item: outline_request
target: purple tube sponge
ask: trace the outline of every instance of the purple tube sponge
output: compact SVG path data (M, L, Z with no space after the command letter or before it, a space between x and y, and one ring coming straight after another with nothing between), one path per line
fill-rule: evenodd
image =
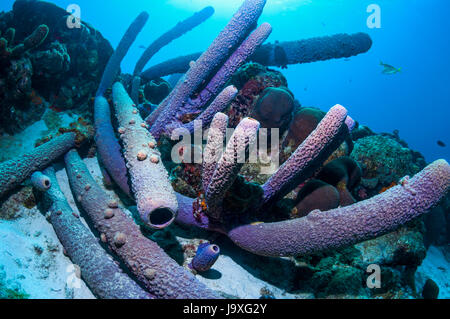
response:
M245 39L235 52L230 56L220 69L209 82L207 86L199 93L197 98L188 103L198 109L202 109L213 96L217 95L225 84L230 80L233 75L255 51L269 36L273 28L268 23L264 23L254 31L253 31L247 39Z
M348 135L348 130L344 123L347 116L347 110L339 105L335 105L327 114L318 126L298 148L291 156L271 177L263 186L264 194L263 204L271 203L280 199L312 174L332 152L336 149L336 145L341 145L344 136L343 127Z
M140 99L139 98L140 92L141 78L138 76L134 76L132 82L132 86L130 94L131 97L134 102L134 103L139 104Z
M230 231L228 235L232 241L242 248L259 255L270 256L287 256L308 254L331 249L336 249L374 238L394 230L399 226L425 213L447 193L450 185L450 165L444 160L438 160L431 164L411 179L404 179L401 185L394 187L379 195L346 207L338 208L323 212L318 210L312 212L305 217L281 222L253 225L240 226Z
M8 192L18 186L35 172L43 169L49 166L54 161L67 152L67 151L76 146L76 133L68 133L57 137L27 153L7 161L0 163L0 198Z
M38 190L42 192L44 192L50 189L51 185L51 181L49 177L45 175L41 172L35 172L32 174L30 179L33 186L34 187Z
M209 129L208 134L207 143L204 152L204 158L202 168L202 183L204 192L206 193L208 186L216 168L217 164L220 159L222 155L224 141L225 139L228 122L228 116L223 113L217 113L214 117Z
M191 61L196 61L202 54L202 52L193 53L188 55L170 59L152 66L145 70L141 73L141 77L148 80L151 80L163 77L168 75L179 74L184 74L189 70Z
M338 34L330 36L318 37L296 41L280 42L273 44L267 44L260 46L248 60L267 66L284 66L292 64L311 63L311 62L348 57L353 56L367 52L371 47L372 41L369 35L365 33L358 33L354 34ZM177 73L185 73L189 68L189 63L198 59L201 53L195 53L175 58L165 61L150 67L144 71L141 75L145 79L150 80Z
M121 62L138 35L146 23L149 16L147 12L141 12L138 16L132 23L127 30L113 54L110 58L104 72L98 89L96 95L97 97L104 95L105 91L112 85L119 71Z
M209 270L214 264L218 258L220 253L220 249L218 245L207 243L203 243L199 245L195 256L189 265L190 268L195 270L199 272L204 272Z
M103 74L97 93L94 107L95 139L98 151L99 162L105 167L105 172L109 174L109 177L113 179L124 193L131 197L131 192L129 186L125 161L122 156L120 146L115 136L113 127L111 121L111 115L108 101L102 97L106 91L113 83L119 71L121 62L138 35L144 26L148 19L148 13L142 12L133 22L129 27L125 33L113 54L110 58Z
M187 19L180 22L174 27L154 41L144 52L141 57L138 61L135 67L133 74L137 76L141 73L143 69L148 62L159 50L167 45L172 41L180 37L205 21L209 18L214 14L214 8L208 6L193 15Z
M207 108L207 109L198 116L195 120L188 123L183 126L192 133L194 132L194 123L200 121L202 128L207 127L211 122L216 114L223 111L227 108L236 96L239 91L233 86L228 86L221 92Z
M153 136L158 140L167 124L172 122L177 116L178 111L182 108L189 98L210 75L215 70L228 58L238 44L242 42L256 23L263 10L266 0L246 0L224 29L207 49L192 66L183 78L179 81L177 85L167 98L162 103L156 111L158 116L155 120L155 115L151 115L147 123L154 122L150 129Z
M116 111L116 115L120 128L118 129L124 148L124 154L131 180L132 189L135 196L139 213L143 221L152 228L160 229L169 226L174 220L178 209L176 197L169 180L168 174L161 161L161 155L156 147L157 143L147 129L147 126L140 116L138 111L121 83L118 82L113 85L113 99Z
M95 98L94 111L95 140L97 147L97 154L99 161L104 167L109 176L119 187L124 193L131 197L132 197L131 191L128 182L128 178L126 164L122 154L120 145L115 135L111 119L111 113L108 101L103 96L99 96Z
M57 181L53 167L49 167L44 172L49 180L51 180L51 188L43 195L44 201L49 207L50 217L50 221L58 237L71 260L80 268L82 277L91 290L97 297L107 299L150 299L155 297L145 291L125 273L121 269L100 245L97 239L93 236L91 232L81 221L78 215L72 211L64 195L60 189Z
M372 39L365 33L357 33L352 35L344 34L337 34L332 36L318 37L297 41L280 42L273 44L267 44L263 46L252 56L252 60L267 66L276 66L285 68L288 65L321 61L337 58L345 58L366 52L372 47Z
M260 125L259 121L249 118L245 118L239 123L231 137L223 154L218 163L207 187L207 190L205 196L208 209L208 214L212 219L220 220L222 216L221 204L226 192L235 180L240 170L246 161L246 152L250 146L255 145L257 139L257 135Z
M71 150L65 156L65 162L71 188L75 197L100 235L100 239L113 251L134 275L139 282L152 294L161 299L204 299L219 298L216 294L201 283L191 274L173 260L155 243L142 234L139 226L119 207L117 202L102 190L90 174L88 169L75 150Z
M144 52L141 57L138 61L133 72L134 76L132 84L132 90L133 94L131 96L135 103L139 103L138 95L139 87L141 82L141 78L139 76L145 66L152 57L161 49L172 41L180 37L208 19L214 13L214 9L209 6L198 12L189 18L185 20L180 22L173 28L161 36L152 43Z
M345 121L345 125L346 124L350 132L352 132L356 125L356 123L354 119L352 117L348 116L347 117Z

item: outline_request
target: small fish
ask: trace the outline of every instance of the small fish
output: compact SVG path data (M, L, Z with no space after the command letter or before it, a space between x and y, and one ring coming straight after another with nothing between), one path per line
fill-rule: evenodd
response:
M440 140L439 141L438 139L437 144L442 147L446 147L446 144Z
M142 49L146 49L147 47L143 45L140 45L139 48Z
M396 68L391 65L380 62L380 65L384 67L384 70L382 72L383 74L392 75L401 72L401 68Z

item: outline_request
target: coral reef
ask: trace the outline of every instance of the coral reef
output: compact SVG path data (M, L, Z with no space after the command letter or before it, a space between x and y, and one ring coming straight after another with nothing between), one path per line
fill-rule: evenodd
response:
M40 1L17 0L13 6L13 10L0 16L0 32L3 37L0 41L0 98L3 102L0 110L1 132L16 133L24 129L35 121L39 120L48 108L58 111L67 110L73 110L88 119L92 118L89 106L91 97L95 91L106 63L113 50L110 45L97 30L81 21L81 28L67 29L66 21L69 15L65 10L51 3Z
M350 156L361 165L362 173L362 179L361 184L366 190L372 194L379 193L383 187L387 187L398 182L399 179L406 175L411 175L416 173L423 168L420 163L415 163L413 159L413 152L396 141L392 138L380 135L372 135L357 140L357 142Z
M229 123L231 127L235 127L244 117L251 116L261 122L263 128L276 128L280 129L279 135L282 136L286 128L286 122L290 120L291 115L290 112L294 109L292 104L296 105L291 92L287 88L288 84L286 79L280 72L269 69L256 63L247 63L240 68L229 81L239 89L238 95L232 102L226 112L230 118ZM264 117L270 117L269 113L260 107L269 108L271 98L278 96L282 97L284 102L281 108L272 108L273 115L280 120L282 125L279 127L273 125L276 123L264 123ZM263 94L266 94L267 99L265 104ZM267 134L270 135L270 129Z
M35 198L31 187L24 187L17 192L12 194L8 198L7 196L3 199L0 205L0 219L7 220L15 220L23 216L22 215L21 207L31 208L36 206Z
M321 211L324 211L336 208L340 205L340 196L339 192L336 188L331 185L319 180L312 179L301 188L297 195L296 200L298 203L295 208L294 216L302 217L307 215L311 212L317 209Z
M285 88L281 88L267 87L260 95L257 101L255 108L252 113L252 117L260 122L262 128L280 128L280 135L283 135L292 119L292 115L294 108L294 102L292 93ZM277 104L277 107L272 107Z

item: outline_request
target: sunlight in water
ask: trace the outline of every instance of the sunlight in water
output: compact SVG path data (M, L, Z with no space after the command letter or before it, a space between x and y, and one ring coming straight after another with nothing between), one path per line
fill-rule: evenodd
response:
M243 0L169 0L168 3L174 6L185 9L192 10L198 10L204 7L209 5L214 7L217 15L222 15L229 14L235 12L238 7L242 4ZM285 11L294 10L303 5L309 4L313 0L268 0L265 8L264 12L268 14L274 14Z

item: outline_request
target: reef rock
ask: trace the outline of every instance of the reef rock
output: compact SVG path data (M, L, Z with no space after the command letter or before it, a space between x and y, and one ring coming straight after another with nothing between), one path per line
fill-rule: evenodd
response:
M113 50L108 41L96 30L83 21L80 28L68 28L66 23L69 15L65 10L47 2L19 0L14 3L12 11L0 14L0 84L0 98L3 102L0 108L0 122L1 132L14 133L21 131L40 118L49 107L57 111L72 109L89 119L90 115L88 111L90 99L94 94L102 73Z

